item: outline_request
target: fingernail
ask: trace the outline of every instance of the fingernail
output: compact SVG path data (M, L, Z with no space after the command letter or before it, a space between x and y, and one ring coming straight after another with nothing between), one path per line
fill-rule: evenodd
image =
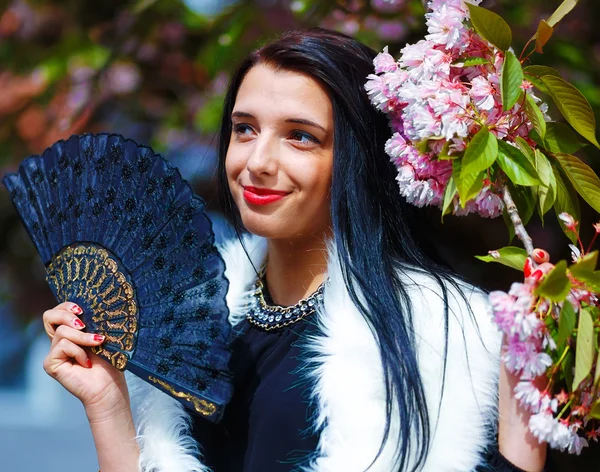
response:
M532 272L533 272L533 266L531 258L527 257L525 261L523 271L524 269L524 274L526 278L530 277Z
M535 262L539 264L546 262L548 262L550 258L548 252L544 250L540 249L536 249L533 254Z
M71 307L71 311L76 314L78 314L78 315L83 313L82 309L77 305L75 304L74 303Z
M543 273L541 270L537 270L533 272L530 277L535 280L538 281L542 278L544 274Z
M88 359L87 362L87 367L90 368L92 367L92 363L90 359Z
M97 342L101 342L104 341L105 337L104 335L96 334L93 335L93 340Z
M76 318L74 319L73 320L73 324L75 328L80 329L84 328L85 326L83 322L80 319Z

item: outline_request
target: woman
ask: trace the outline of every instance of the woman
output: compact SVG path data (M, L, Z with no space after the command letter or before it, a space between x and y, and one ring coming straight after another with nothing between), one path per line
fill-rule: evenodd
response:
M103 472L118 471L366 471L424 470L428 471L543 470L546 451L527 434L527 419L510 396L511 380L501 371L499 445L496 441L500 337L491 322L484 295L453 276L427 242L430 237L418 211L399 198L394 168L383 151L389 132L385 117L371 107L363 87L376 53L347 36L320 29L290 33L250 55L234 75L225 102L219 149L219 171L224 205L240 235L244 229L258 237L242 239L223 248L230 285L228 303L237 335L232 344L234 395L220 424L212 425L188 416L176 401L134 377L127 380L107 363L90 356L82 347L99 345L103 339L81 332L80 309L68 302L44 313L45 327L53 339L45 370L84 402Z

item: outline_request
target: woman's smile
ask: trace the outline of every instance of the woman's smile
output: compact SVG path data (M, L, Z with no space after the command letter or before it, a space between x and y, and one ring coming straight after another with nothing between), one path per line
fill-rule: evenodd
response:
M267 205L273 203L282 199L290 193L290 192L274 190L275 189L261 188L249 186L244 186L244 193L243 191L244 198L247 202L253 205Z

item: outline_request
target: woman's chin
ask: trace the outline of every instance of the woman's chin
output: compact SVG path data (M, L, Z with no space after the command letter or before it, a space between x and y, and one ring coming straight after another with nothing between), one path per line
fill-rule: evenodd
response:
M242 215L242 222L245 228L252 234L269 239L277 239L289 237L290 227L289 222L284 222L278 218L274 218L272 214L268 216L255 214L253 215Z

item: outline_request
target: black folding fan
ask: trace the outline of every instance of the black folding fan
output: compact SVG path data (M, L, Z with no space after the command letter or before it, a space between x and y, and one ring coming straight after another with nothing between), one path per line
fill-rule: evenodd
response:
M88 331L105 335L105 343L92 350L121 370L128 370L181 401L186 406L212 421L218 420L231 394L231 380L227 367L230 355L227 346L230 330L225 299L228 283L224 275L224 262L215 247L211 222L205 212L203 200L194 193L177 169L150 148L115 134L86 134L55 143L40 156L31 156L21 164L17 173L6 175L3 181L18 212L45 265L48 283L59 302L73 301L83 308L83 320Z

